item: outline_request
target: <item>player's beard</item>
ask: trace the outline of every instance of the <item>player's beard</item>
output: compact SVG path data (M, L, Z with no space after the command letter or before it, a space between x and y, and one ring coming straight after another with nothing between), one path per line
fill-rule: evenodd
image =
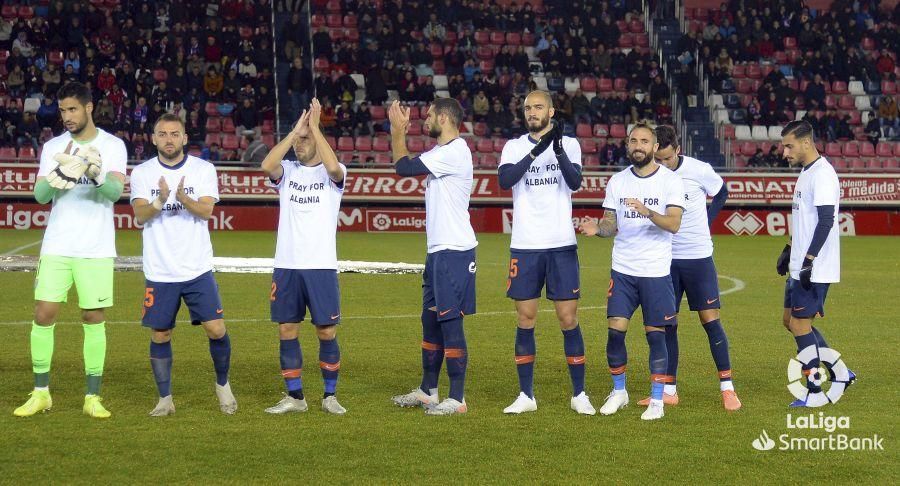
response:
M71 123L75 126L71 129L67 128L65 129L73 136L77 136L81 134L86 127L87 123L87 118L80 123L74 122Z
M159 152L162 156L168 160L176 160L182 158L183 153L183 149L181 147L175 146L169 149L164 146L162 147L158 147Z
M431 124L433 125L429 125L428 132L428 136L435 139L439 138L442 132L440 126L436 124Z
M638 169L642 168L649 164L653 159L653 153L646 153L641 150L635 150L628 153L628 158L634 167ZM639 160L634 157L635 152L639 152L645 155L643 159Z
M527 120L527 126L529 131L532 135L537 133L545 129L549 125L550 119L549 114L543 118L540 118L536 120ZM535 123L538 125L533 125Z

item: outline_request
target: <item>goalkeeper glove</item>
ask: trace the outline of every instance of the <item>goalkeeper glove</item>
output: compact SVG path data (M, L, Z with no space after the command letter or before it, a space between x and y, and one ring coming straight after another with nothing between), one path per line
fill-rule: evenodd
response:
M85 175L94 182L97 186L102 185L105 180L105 175L102 171L102 163L99 151L95 147L91 146L86 150L76 154L83 158L86 166Z
M786 275L789 270L789 265L791 249L791 245L787 244L784 248L777 260L776 269L778 274L782 276Z
M554 136L553 139L553 149L556 156L560 157L564 155L564 151L562 143L563 131L563 122L561 121L556 124L556 125L553 131Z
M812 288L811 275L813 267L813 259L806 257L803 261L799 276L801 285L804 290L809 290Z
M555 135L555 127L544 134L534 147L532 149L530 153L531 157L535 158L545 151L551 144Z
M47 176L47 181L51 187L62 190L67 190L73 188L84 174L87 168L84 159L80 156L63 153L57 153L53 158L58 162L58 166Z

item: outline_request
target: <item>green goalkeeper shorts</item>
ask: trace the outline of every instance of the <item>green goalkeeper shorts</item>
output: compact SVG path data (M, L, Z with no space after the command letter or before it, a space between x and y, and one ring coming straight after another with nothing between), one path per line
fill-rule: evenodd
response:
M35 283L35 300L50 302L67 302L67 295L74 283L79 299L79 308L84 309L95 309L111 307L113 302L114 258L79 258L48 255L44 255L40 257Z

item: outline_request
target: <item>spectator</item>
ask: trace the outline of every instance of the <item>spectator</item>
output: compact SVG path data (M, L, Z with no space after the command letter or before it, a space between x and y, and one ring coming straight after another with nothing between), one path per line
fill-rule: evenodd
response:
M372 117L370 112L368 103L366 101L362 101L358 106L353 116L354 122L354 127L353 131L355 136L368 136L373 133L372 124Z
M234 112L234 123L236 131L236 135L240 135L245 132L250 131L254 132L257 139L261 134L260 121L257 109L254 105L252 98L244 98L239 106Z
M293 59L292 64L287 77L287 90L290 100L291 113L289 117L292 119L299 119L301 110L309 105L309 100L308 95L312 76L308 68L303 64L303 60L298 56Z
M883 95L878 105L878 116L882 128L890 128L895 129L900 128L900 118L898 118L898 106L894 98L889 95Z
M865 130L866 136L868 140L873 146L877 145L882 135L881 130L881 125L879 121L874 112L867 112L868 120L865 126Z
M810 83L804 93L804 97L808 107L812 109L818 108L823 109L825 108L825 99L826 93L824 83L821 75L816 74L812 83Z
M487 127L492 136L496 137L511 138L512 134L510 130L513 124L514 118L512 114L508 110L504 108L502 103L499 99L495 99L489 112L486 118Z
M261 164L268 152L268 147L256 136L254 136L252 132L246 134L244 138L247 143L247 146L241 157L241 162L248 165L257 166Z
M474 121L479 122L485 122L490 106L490 102L487 97L485 92L483 90L479 90L476 94L472 101L472 109L474 117Z
M245 81L255 79L257 76L257 67L251 59L250 55L244 55L242 60L238 66L238 74L242 76Z
M590 124L592 121L592 111L590 102L581 89L576 89L576 90L572 99L572 109L575 123L585 123Z
M218 99L223 90L224 85L224 81L216 66L210 66L207 71L207 73L203 80L203 90L208 98L214 100Z
M757 148L755 153L748 161L747 166L753 168L762 168L768 166L769 164L767 157L763 152L762 148Z

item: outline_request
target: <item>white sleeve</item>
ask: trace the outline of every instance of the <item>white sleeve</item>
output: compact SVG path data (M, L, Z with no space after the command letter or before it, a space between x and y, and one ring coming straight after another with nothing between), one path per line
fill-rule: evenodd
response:
M462 174L462 165L464 162L451 143L441 146L437 146L419 156L420 159L432 175L437 178L443 177L449 175Z
M343 164L339 162L339 166L343 174L342 182L338 183L334 182L330 177L328 178L331 186L334 191L340 194L343 194L346 185L347 179L347 171L348 173L347 167Z
M37 177L42 177L48 175L59 164L52 157L56 154L51 152L51 150L47 150L48 147L45 144L44 150L41 152L39 168L38 172Z
M211 163L204 172L203 180L198 191L197 197L211 197L218 201L219 201L218 179L216 169Z
M282 189L284 180L289 177L289 174L293 167L293 162L288 160L281 160L281 166L283 170L282 176L276 180L272 180L270 177L266 176L266 185L274 188L280 191Z
M151 189L147 183L146 178L141 174L147 171L139 170L139 167L135 167L132 171L130 177L130 201L132 202L137 199L144 199L149 202L154 199L151 193Z
M667 187L666 207L675 206L685 209L685 192L683 180L680 176L673 174L671 178L671 182Z
M568 157L571 162L580 166L582 165L582 150L580 144L577 139L569 137L563 137L563 148Z
M817 170L811 185L813 192L813 202L814 206L829 206L827 205L838 206L840 195L840 190L838 177L830 171L822 170Z
M499 166L510 164L515 164L522 160L520 156L518 160L514 160L517 154L516 145L516 139L512 139L507 141L502 149L500 159Z
M618 209L617 198L614 188L614 184L615 180L612 176L607 183L605 191L605 197L603 203L603 207L614 211Z
M113 136L109 136L115 141L101 154L102 167L101 169L104 174L111 172L117 172L124 175L127 171L127 164L128 156L126 147L123 141Z
M704 167L700 175L700 183L708 196L715 196L721 189L724 183L723 179L715 171L710 164L704 163Z

